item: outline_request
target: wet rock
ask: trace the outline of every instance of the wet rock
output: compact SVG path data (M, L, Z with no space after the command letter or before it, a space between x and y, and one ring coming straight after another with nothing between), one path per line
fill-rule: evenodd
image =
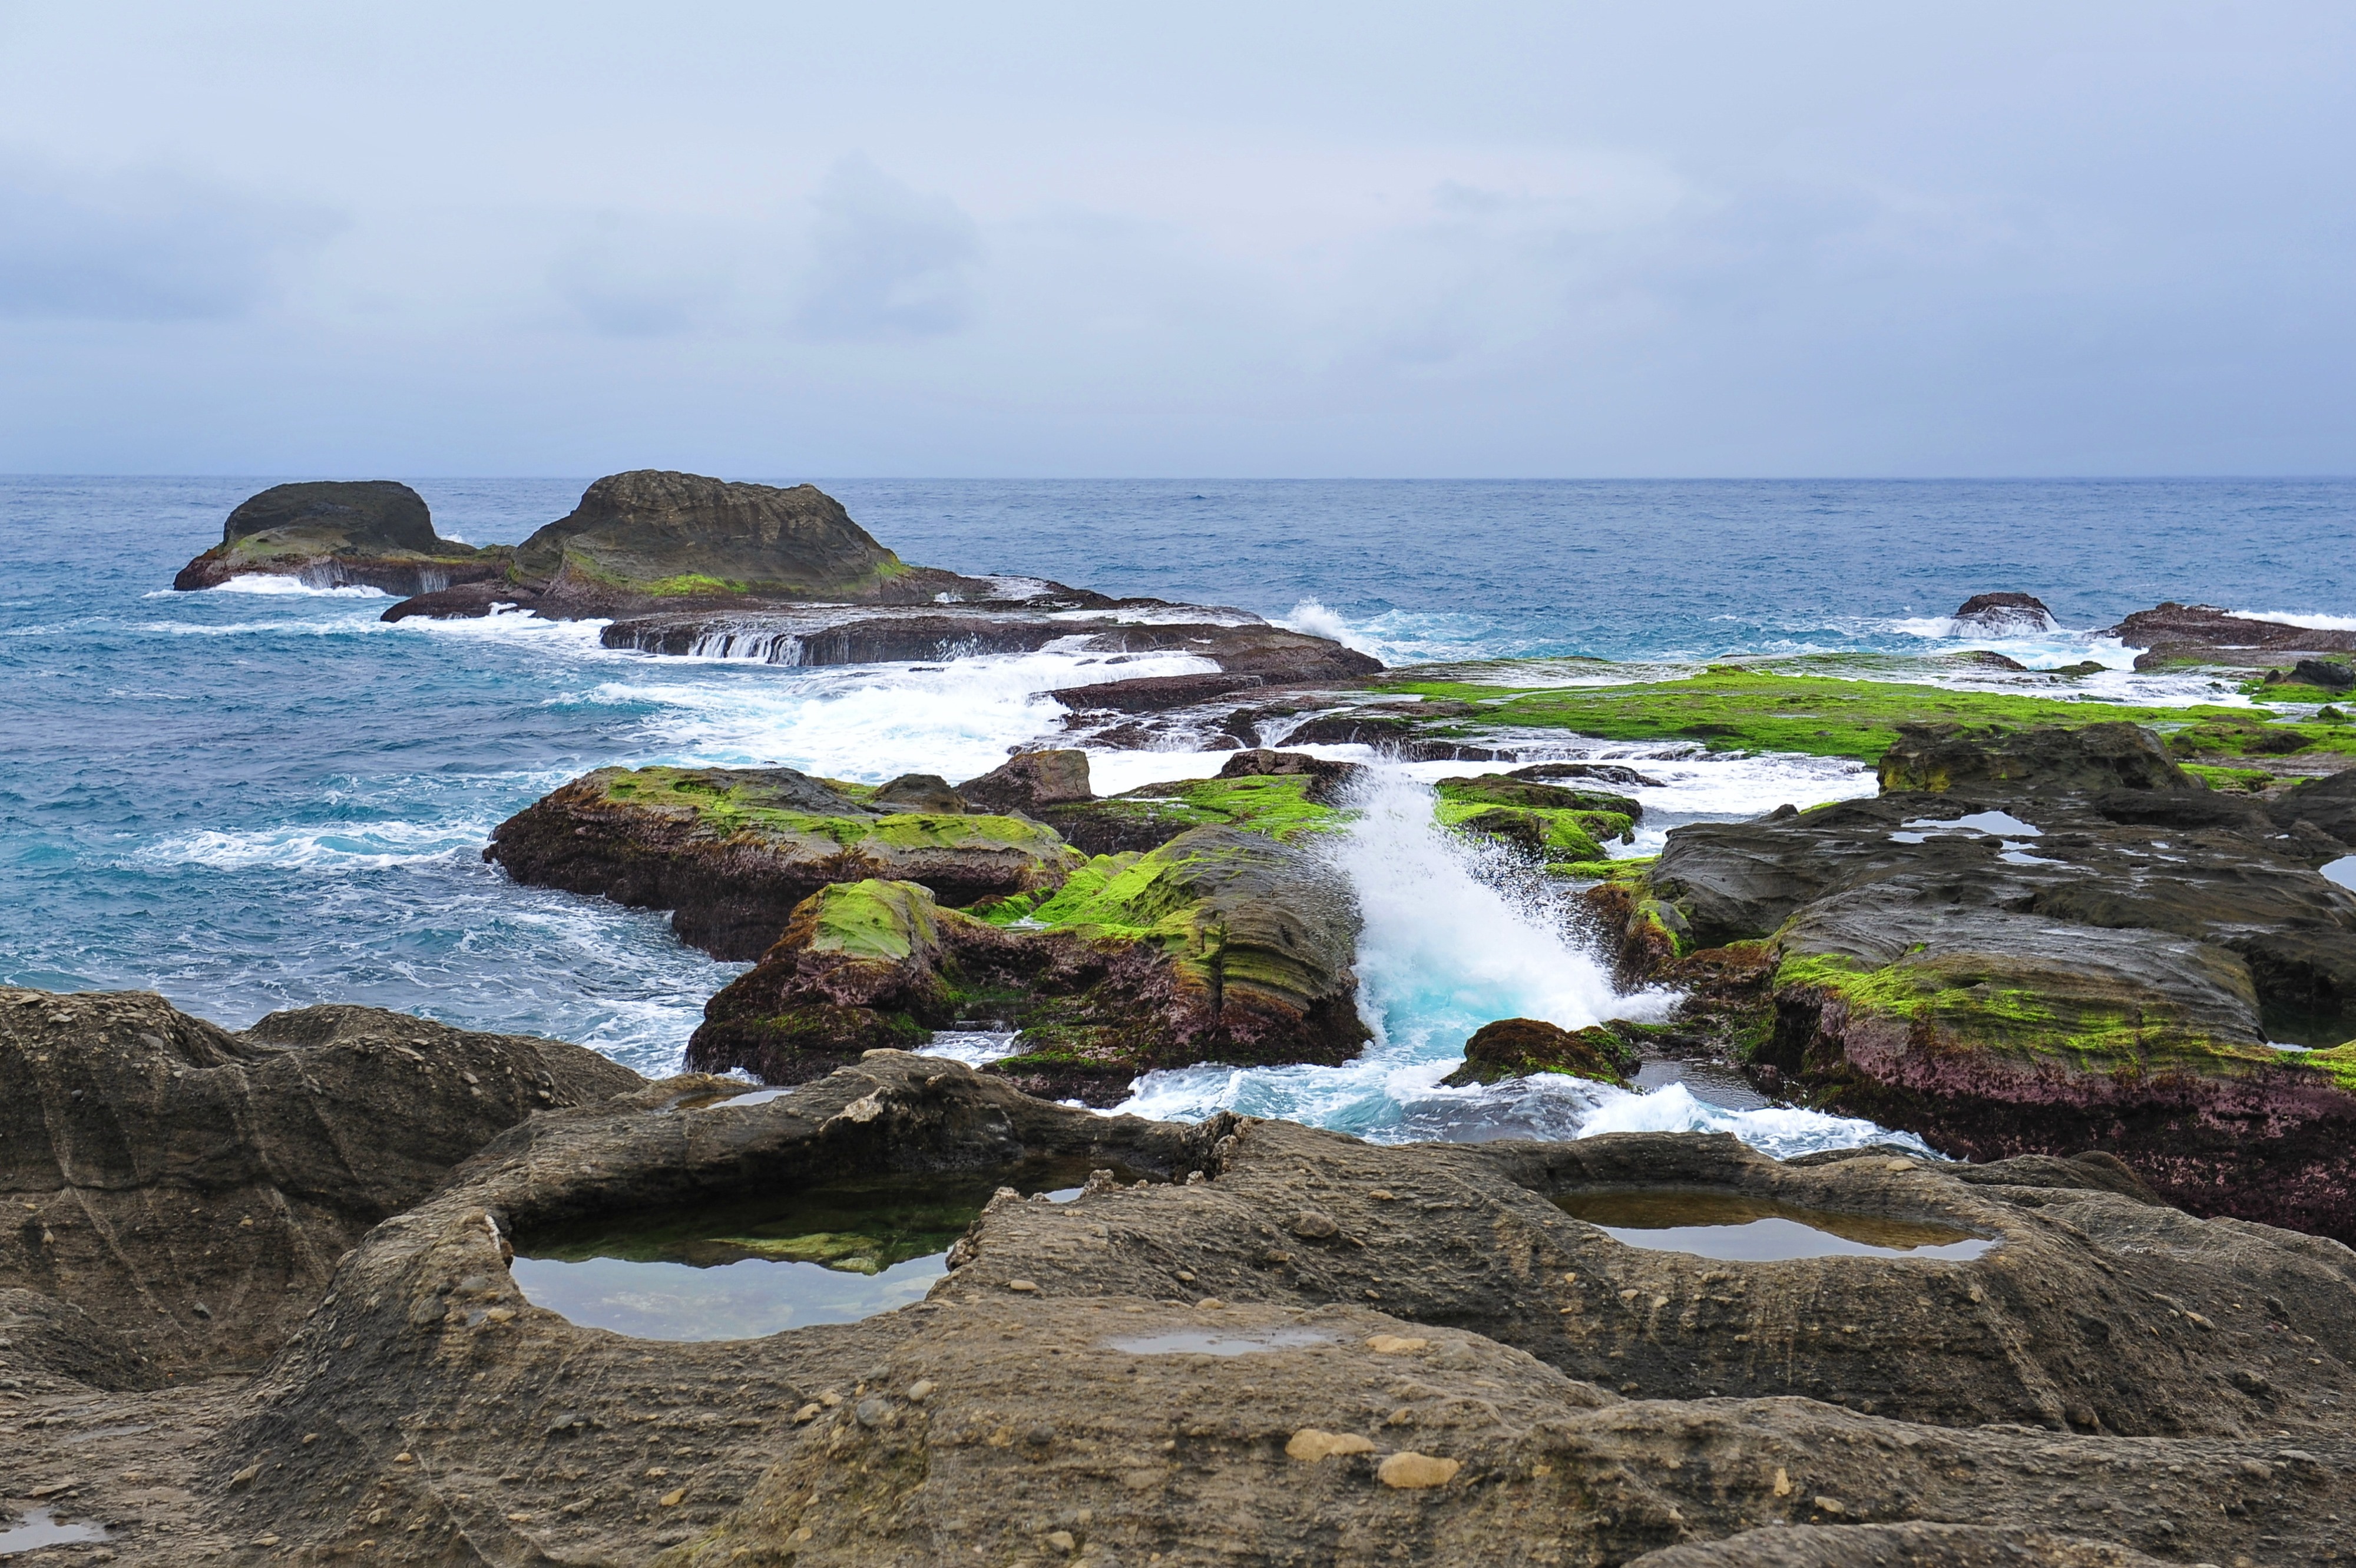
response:
M183 1014L153 994L0 990L0 1206L17 1219L0 1229L0 1287L30 1290L70 1305L132 1347L107 1350L95 1339L56 1363L120 1385L127 1355L148 1375L251 1365L270 1355L316 1300L337 1257L369 1226L415 1201L497 1133L545 1110L597 1101L638 1085L637 1075L579 1047L524 1036L474 1034L380 1009L337 1006L273 1014L240 1036Z
M380 480L303 482L273 487L241 502L227 518L221 543L197 557L178 573L172 585L183 591L215 587L240 575L290 575L314 587L366 586L397 594L412 595L504 578L512 551L504 545L478 549L437 536L425 500L405 484Z
M1356 915L1345 887L1323 860L1266 835L1208 825L1189 830L1147 854L1098 857L1051 896L1002 902L987 920L939 908L920 887L876 881L827 888L805 904L759 965L715 996L690 1045L689 1062L703 1070L746 1069L773 1083L797 1083L831 1070L865 1048L913 1045L958 1019L993 1018L1022 1028L1019 1055L992 1068L1053 1097L1116 1103L1139 1072L1205 1061L1338 1064L1367 1037L1355 1009Z
M776 942L798 906L825 886L875 878L919 883L953 906L1055 887L1083 860L1050 829L1005 815L936 779L898 779L882 790L811 778L792 769L604 768L567 784L501 824L483 854L521 883L608 897L630 907L669 908L680 939L725 960L756 959Z
M1763 942L1773 965L1768 1016L1743 1026L1749 1060L1826 1103L1919 1133L1945 1152L1979 1159L2102 1148L2122 1156L2160 1194L2187 1207L2356 1239L2348 1138L2356 1126L2356 1078L2331 1054L2301 1059L2265 1043L2286 1038L2332 1045L2356 1033L2356 899L2313 870L2350 848L2304 813L2351 832L2348 785L2326 779L2266 801L2211 793L2183 774L2149 734L2107 725L1976 740L1954 730L1907 729L1881 765L1886 794L1775 820L1676 829L1640 890L1618 890L1620 929L1640 935L1639 908L1676 913L1677 927L1628 968L1687 961L1691 951Z
M1021 752L991 772L959 785L958 792L966 800L991 811L1033 813L1044 807L1093 799L1087 752L1066 748Z
M1150 851L1198 826L1233 826L1289 841L1340 828L1344 820L1340 808L1349 784L1361 771L1357 765L1323 760L1302 753L1254 749L1235 752L1215 779L1156 782L1109 798L1041 807L1036 814L1083 853L1096 856Z
M1466 1043L1464 1063L1441 1080L1451 1087L1470 1087L1537 1073L1557 1073L1626 1087L1627 1077L1638 1068L1637 1055L1612 1030L1597 1026L1573 1033L1541 1020L1513 1018L1484 1024Z
M2298 683L2335 692L2344 692L2356 688L2356 672L2346 661L2312 659L2297 660L2292 671L2292 679Z
M2305 628L2233 614L2213 607L2165 602L2151 610L2136 612L2100 635L2115 636L2126 646L2149 650L2136 660L2138 670L2180 660L2230 663L2266 662L2292 652L2356 652L2356 633Z
M1621 765L1578 762L1547 762L1511 769L1505 776L1511 779L1554 782L1570 779L1616 786L1622 789L1641 787L1662 788L1662 780Z
M502 1556L711 1565L791 1554L798 1563L1021 1558L1056 1530L1119 1562L1207 1552L1252 1562L1315 1554L1338 1530L1428 1562L1621 1561L1730 1541L1780 1520L1771 1545L1815 1541L1832 1503L1860 1541L1945 1550L1934 1522L1962 1517L1998 1543L2120 1539L2167 1518L2170 1559L2303 1558L2330 1548L2356 1495L2340 1412L2355 1348L2341 1307L2356 1274L2345 1251L2258 1226L2206 1223L2094 1187L1965 1183L1938 1164L1868 1153L1803 1165L1777 1164L1724 1137L1631 1133L1565 1144L1380 1147L1291 1125L1221 1117L1190 1129L1039 1104L954 1063L884 1052L769 1103L734 1111L655 1112L663 1089L505 1133L452 1185L362 1241L316 1314L209 1450L199 1517L223 1532L277 1532L298 1557L436 1562L455 1532ZM1009 1201L987 1208L924 1304L753 1340L648 1344L528 1309L493 1334L406 1310L444 1281L502 1269L481 1217L498 1212L521 1233L562 1218L902 1171L990 1169L1049 1155L1179 1176L1056 1204ZM1971 1260L1832 1257L1745 1264L1625 1246L1556 1208L1556 1196L1639 1189L1737 1193L1815 1210L1963 1227L2000 1243ZM1252 1265L1250 1240L1313 1205L1364 1244L1304 1248L1289 1266ZM2299 1332L2265 1409L2218 1374ZM1217 1312L1172 1300L1180 1273L1218 1283ZM2114 1327L2097 1356L2073 1325L2092 1304ZM589 1435L549 1436L557 1410L592 1414ZM896 1386L936 1385L924 1402L893 1401L873 1380ZM2252 1285L2279 1298L2297 1330L2278 1328Z
M1954 617L1955 633L1994 637L2035 636L2056 630L2056 623L2048 607L2036 596L2017 591L1976 594L1960 605Z

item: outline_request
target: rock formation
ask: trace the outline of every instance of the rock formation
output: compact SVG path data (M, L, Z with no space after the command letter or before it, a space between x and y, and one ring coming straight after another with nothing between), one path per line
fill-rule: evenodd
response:
M173 586L183 591L216 587L241 575L291 575L314 587L367 586L395 594L413 595L504 579L511 553L506 547L477 548L443 539L434 531L425 500L406 485L380 480L293 483L273 487L250 498L232 511L224 525L222 542L195 558L176 576Z
M2136 669L2158 668L2172 662L2245 664L2274 662L2287 654L2356 651L2356 632L2312 628L2233 614L2216 607L2164 602L2152 610L2136 612L2101 635L2118 637L2126 646L2147 650L2136 661Z
M1958 635L2005 637L2043 634L2056 629L2056 623L2048 607L2033 596L2015 591L1975 594L1961 605L1954 616L1954 630Z
M1596 897L1643 959L1631 967L1670 976L1699 949L1758 954L1764 1018L1740 1026L1746 1059L1822 1104L1918 1132L1945 1152L1977 1159L2101 1147L2123 1157L2160 1194L2199 1213L2236 1215L2356 1240L2356 1058L2347 1048L2290 1052L2270 1039L2329 1046L2356 1036L2356 897L2315 869L2356 849L2356 775L2310 781L2265 802L2201 788L2147 731L2109 725L1982 740L1951 728L1908 729L1882 762L1883 796L1751 822L1677 828L1637 889L1612 886Z
M1638 1065L1636 1054L1612 1031L1600 1026L1572 1032L1541 1020L1515 1018L1494 1021L1479 1028L1465 1044L1465 1062L1441 1080L1450 1087L1466 1087L1537 1073L1562 1074L1623 1087Z
M317 1007L276 1014L234 1036L145 993L57 994L0 990L0 1191L14 1218L0 1232L0 1289L25 1288L69 1304L128 1346L150 1375L250 1366L265 1358L316 1301L341 1253L369 1227L420 1198L492 1135L541 1110L594 1101L638 1085L637 1075L581 1047L522 1036L475 1034L367 1007Z
M809 1081L874 1047L916 1045L946 1026L1020 1028L1017 1055L991 1068L1038 1093L1115 1104L1141 1072L1207 1061L1339 1064L1368 1037L1355 1010L1355 915L1346 889L1319 859L1264 833L1201 825L1147 853L1097 857L1055 890L1002 901L984 918L942 907L910 883L870 881L825 888L803 905L759 965L715 995L689 1047L689 1064L703 1070L744 1069L774 1084Z
M971 811L938 780L877 787L817 779L790 769L616 768L604 768L572 781L499 825L484 854L519 882L608 897L631 907L668 908L681 939L723 960L755 960L776 940L798 904L830 884L880 878L922 884L952 906L1058 886L1085 860L1049 829L1017 817ZM930 800L910 799L921 788Z

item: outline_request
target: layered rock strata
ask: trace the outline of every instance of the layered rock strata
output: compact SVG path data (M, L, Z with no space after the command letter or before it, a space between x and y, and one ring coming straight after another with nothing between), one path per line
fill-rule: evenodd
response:
M1641 883L1601 890L1630 969L1668 978L1715 952L1761 978L1765 1017L1737 1026L1737 1047L1758 1069L1824 1104L1919 1133L1943 1151L1980 1160L2095 1147L2116 1153L2163 1195L2196 1212L2241 1216L2356 1240L2356 1054L2337 1044L2356 1035L2356 897L2317 870L2356 849L2356 779L2343 773L2260 800L2201 788L2147 733L2124 725L1982 740L1951 729L1912 729L1881 762L1884 795L1751 822L1679 827ZM2270 1040L2338 1048L2286 1051Z
M12 1220L0 1230L0 1291L33 1291L87 1315L53 1329L85 1345L76 1375L104 1385L258 1364L316 1302L342 1253L371 1225L416 1201L492 1136L539 1111L594 1101L638 1086L637 1075L583 1047L525 1036L476 1034L368 1007L315 1007L273 1015L233 1035L145 993L56 993L0 990L0 1190Z
M367 1240L196 1468L198 1522L296 1562L603 1561L687 1564L1063 1561L1578 1562L1847 1562L1845 1531L1872 1549L2006 1550L2010 1562L2307 1560L2340 1551L2356 1452L2344 1428L2356 1263L2329 1242L2158 1208L2102 1164L2029 1159L1965 1170L1883 1152L1781 1165L1721 1137L1628 1134L1580 1144L1382 1148L1292 1126L1222 1118L1188 1130L1043 1106L950 1062L884 1054L767 1103L736 1106L688 1079L607 1107L549 1114L502 1137L455 1183ZM508 1270L507 1245L580 1216L890 1172L986 1171L1044 1155L1128 1166L1146 1186L1096 1183L1067 1205L1000 1197L949 1254L950 1272L916 1307L753 1340L653 1344L577 1326L530 1304ZM1840 1256L1742 1264L1625 1246L1555 1204L1659 1188L1975 1233L1997 1244L1969 1260ZM1748 1541L1816 1557L1746 1557ZM143 1520L122 1544L162 1544Z
M195 558L177 575L172 586L184 591L215 587L245 575L294 576L312 587L365 586L400 595L432 593L455 585L504 581L513 552L504 546L476 548L437 535L425 500L406 485L383 480L294 483L271 488L241 503L225 521L222 542Z

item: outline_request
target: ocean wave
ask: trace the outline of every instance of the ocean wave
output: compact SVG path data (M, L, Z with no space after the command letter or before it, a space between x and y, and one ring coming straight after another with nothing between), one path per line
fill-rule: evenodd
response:
M2356 617L2319 613L2249 610L2237 609L2228 612L2237 617L2281 623L2310 629L2345 631L2356 631Z
M371 636L392 628L374 614L208 624L198 622L140 622L133 629L145 633L168 636L220 637L273 636L313 637Z
M192 866L225 871L258 869L341 870L377 869L443 857L460 852L477 854L488 832L482 822L340 822L247 830L200 830L166 837L118 863L142 869Z

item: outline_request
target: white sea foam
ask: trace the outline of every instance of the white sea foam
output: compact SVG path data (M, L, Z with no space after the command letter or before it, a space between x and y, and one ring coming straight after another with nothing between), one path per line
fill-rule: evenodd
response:
M385 599L394 596L379 588L359 585L329 586L314 586L294 576L272 574L240 574L204 591L208 592L269 596L343 598L369 598Z
M371 613L306 617L292 616L280 619L208 624L193 622L151 622L135 625L134 630L159 635L220 638L241 637L327 637L376 635L391 628Z
M2356 617L2321 613L2235 609L2227 613L2244 618L2276 622L2310 629L2349 631L2356 631Z
M483 823L446 820L426 822L392 822L312 824L244 831L203 830L166 837L135 854L128 864L149 868L193 865L227 872L257 868L320 870L379 868L479 850L487 831Z

